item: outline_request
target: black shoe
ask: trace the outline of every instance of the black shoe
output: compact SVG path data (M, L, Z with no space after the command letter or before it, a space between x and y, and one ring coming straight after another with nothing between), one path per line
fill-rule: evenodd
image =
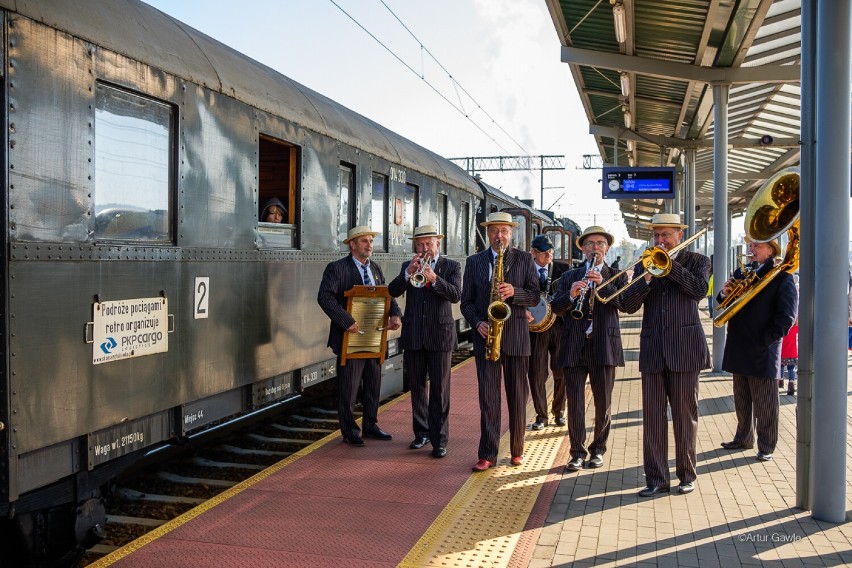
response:
M578 457L573 457L567 464L565 469L569 472L575 472L580 470L583 466L583 462L582 458Z
M381 430L378 426L374 426L374 427L368 430L362 430L362 436L365 437L374 438L379 440L388 441L393 439L392 435L385 432Z
M540 421L541 420L536 420L531 426L531 430L537 431L541 430L546 426L546 422Z
M560 415L555 418L555 421L558 426L562 426L562 427L566 426L566 421L565 417Z
M638 492L638 496L643 497L648 497L653 496L660 493L667 493L671 490L669 486L652 486L648 485L643 489Z
M790 386L789 388L788 386L787 395L790 396L795 396L796 392L795 386Z
M678 487L679 487L679 494L687 494L693 492L695 489L695 482L681 482Z
M586 468L599 468L603 466L603 459L601 454L595 452L586 464Z
M438 446L438 447L433 448L431 455L435 458L442 458L446 456L447 455L447 451L446 447L442 446Z
M774 458L773 457L772 453L766 453L758 451L757 456L756 456L759 461L770 461Z
M357 436L345 437L344 436L343 441L348 444L357 447L361 447L365 446L365 442L362 438L356 435Z
M409 446L410 449L419 449L427 445L430 441L428 437L416 437Z
M728 442L722 442L721 447L727 450L733 450L742 449L744 450L753 448L753 445L747 445L733 441Z

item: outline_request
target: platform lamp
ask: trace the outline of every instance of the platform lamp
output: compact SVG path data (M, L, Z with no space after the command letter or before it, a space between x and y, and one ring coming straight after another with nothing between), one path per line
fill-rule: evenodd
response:
M632 114L629 109L625 109L623 115L625 127L628 129L631 129L633 123L632 122Z
M626 29L626 18L625 9L621 1L610 0L613 4L613 12L615 33L616 39L619 44L624 44L626 41L627 30Z
M621 72L619 76L620 82L621 93L623 97L627 98L630 94L630 75L626 72Z

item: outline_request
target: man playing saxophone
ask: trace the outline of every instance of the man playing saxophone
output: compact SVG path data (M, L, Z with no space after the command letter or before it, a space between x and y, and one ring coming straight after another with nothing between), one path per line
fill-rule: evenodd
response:
M566 385L569 437L571 445L566 471L574 472L582 468L587 453L592 455L585 467L597 468L602 466L611 424L611 403L616 366L624 366L624 362L618 315L621 302L619 295L608 303L595 301L595 287L617 275L618 271L606 265L603 259L614 240L613 236L600 226L590 226L576 240L577 246L582 249L587 260L583 265L570 271L561 278L559 289L551 304L555 313L571 312L571 317L565 319L557 362L563 367ZM595 425L593 439L587 450L585 444L585 383L588 376L595 405ZM626 284L628 275L624 274L598 292L605 297Z
M510 246L513 228L518 226L509 213L493 212L481 224L486 230L489 247L484 251L468 257L464 271L461 304L462 314L473 329L474 354L477 372L479 402L481 414L481 431L477 462L472 471L484 471L496 464L500 436L501 406L500 380L503 375L510 423L511 464L518 467L523 461L524 439L528 391L527 376L530 342L525 308L536 305L539 299L539 284L532 257L529 253ZM497 313L510 312L503 322L496 322L489 315L490 304L497 304ZM495 341L494 328L502 328Z

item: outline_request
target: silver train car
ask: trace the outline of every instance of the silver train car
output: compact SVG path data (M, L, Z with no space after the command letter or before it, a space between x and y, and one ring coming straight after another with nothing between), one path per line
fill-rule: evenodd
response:
M444 254L462 261L476 249L475 223L485 195L477 182L452 163L136 0L48 0L24 2L0 0L0 12L5 34L2 74L6 130L3 146L6 253L3 257L3 366L0 397L0 567L63 565L96 539L104 521L103 499L110 480L150 451L217 423L284 400L336 374L335 358L326 345L328 320L315 301L323 267L343 254L342 240L351 226L366 224L377 230L374 258L391 278L412 253L410 237L416 225L430 223L446 234ZM385 364L384 391L403 389L396 333L389 335L389 357ZM283 225L259 221L264 202L277 197L287 210Z

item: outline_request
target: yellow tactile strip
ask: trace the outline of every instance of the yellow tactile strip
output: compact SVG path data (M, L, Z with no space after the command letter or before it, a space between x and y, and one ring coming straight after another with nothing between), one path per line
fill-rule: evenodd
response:
M526 455L523 465L512 468L508 458L501 458L496 467L481 473L473 473L449 504L398 566L405 568L424 567L479 567L483 566L502 567L508 565L542 487L546 480L566 433L565 428L552 425L540 431L527 433ZM508 431L501 440L499 455L509 455L509 436Z

